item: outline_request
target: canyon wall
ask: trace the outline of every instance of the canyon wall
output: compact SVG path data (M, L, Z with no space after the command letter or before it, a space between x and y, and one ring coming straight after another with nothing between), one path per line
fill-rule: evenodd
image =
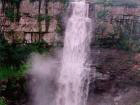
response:
M16 16L11 22L11 18L13 18L13 16L10 17L10 14L15 11L11 11L11 13L7 13L7 7L3 12L3 6L1 2L0 9L0 27L1 29L4 33L5 37L8 41L10 43L16 42L21 43L29 43L34 42L40 40L42 40L48 43L49 44L54 44L54 42L59 42L61 38L58 37L63 35L60 35L61 31L62 30L60 26L61 16L63 12L64 8L64 4L62 2L56 1L55 2L51 1L45 2L45 0L42 0L40 5L39 2L40 1L22 0L21 0L18 12L19 10L20 17L18 21L16 21ZM5 4L6 7L9 4Z

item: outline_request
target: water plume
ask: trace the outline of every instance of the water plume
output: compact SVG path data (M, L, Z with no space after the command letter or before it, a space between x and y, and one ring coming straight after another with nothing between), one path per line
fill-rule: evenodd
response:
M55 55L56 56L49 55L49 56L37 54L33 54L30 60L30 63L29 63L31 66L29 72L30 77L31 75L31 80L29 82L30 95L31 103L33 105L55 105L55 98L57 90L57 83L59 64L59 58Z
M36 55L32 57L31 62L32 68L31 66L30 73L34 79L30 82L31 86L32 92L31 90L32 101L33 105L86 105L87 103L89 84L90 80L89 76L90 70L90 64L88 59L90 50L90 44L92 29L92 23L88 13L89 9L89 4L84 0L75 0L72 2L70 2L69 6L71 6L72 10L70 18L68 20L66 27L64 42L64 46L62 54L62 58L59 53L59 57L62 59L60 60L56 59L57 57L56 58L51 56L47 57L39 55Z
M70 2L70 5L68 6L72 6L72 14L67 23L65 34L64 45L62 60L62 64L60 74L59 81L58 79L59 86L59 90L57 96L57 104L55 105L86 105L88 94L89 79L89 75L90 69L88 59L90 48L89 49L91 36L92 29L91 20L88 16L89 4L86 3L85 0L75 0L74 2Z

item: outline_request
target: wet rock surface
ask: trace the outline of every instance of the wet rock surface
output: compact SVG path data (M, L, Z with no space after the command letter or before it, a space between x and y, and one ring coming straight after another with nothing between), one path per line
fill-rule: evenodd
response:
M94 57L93 62L94 63L92 67L93 69L91 73L91 76L93 76L90 86L89 96L88 105L136 105L139 103L140 95L140 84L139 57L139 53L130 53L125 51L114 49L97 49L91 54L95 54L90 56ZM27 82L33 77L27 76L26 77L18 78L13 78L6 80L0 80L0 96L4 96L6 98L8 105L27 105L27 102L29 102ZM96 68L96 75L94 75L95 71Z
M129 53L129 52L116 49L98 49L98 51L96 51L96 57L93 57L96 59L96 63L93 59L93 63L95 63L96 72L96 76L94 81L91 81L90 88L89 105L135 105L139 102L140 96L140 84L139 59L139 54L137 53Z
M28 43L35 42L33 39L32 41L32 37L34 37L38 40L37 41L42 40L52 45L60 41L58 40L57 40L55 32L56 33L60 33L56 31L62 31L62 30L58 24L60 24L61 16L64 10L64 5L62 2L56 1L55 2L50 0L51 1L47 2L47 7L45 1L47 0L41 0L40 14L39 11L39 2L37 1L32 2L29 0L22 0L20 4L19 13L20 11L20 17L18 21L10 21L8 17L6 17L4 13L5 13L0 10L0 14L1 18L0 17L1 26L5 27L3 29L5 35L6 41L7 39L9 43L14 43L14 41L16 41L22 43L25 41ZM41 36L44 37L51 37L43 39L45 38L39 39L38 37L40 32L41 34ZM2 9L1 2L0 4L0 9ZM55 39L52 44L52 36L54 40ZM17 36L18 33L18 36L22 36L20 38L18 37ZM58 38L61 35L57 35ZM26 37L30 37L31 38L26 38ZM57 18L60 17L59 19ZM61 34L62 36L62 33Z

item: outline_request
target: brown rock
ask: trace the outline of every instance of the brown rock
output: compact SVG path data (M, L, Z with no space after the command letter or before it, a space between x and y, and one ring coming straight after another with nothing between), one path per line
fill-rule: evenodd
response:
M63 9L64 5L63 4L59 2L56 2L52 3L54 2L49 2L48 7L48 15L51 16L55 16L61 13Z
M135 62L140 63L140 53L136 54L134 57L134 61L137 61Z
M48 32L53 33L51 32L55 32L57 25L57 20L56 19L52 19L50 22L50 23L49 27Z
M55 40L56 33L48 33L43 36L43 40L49 44L50 46Z

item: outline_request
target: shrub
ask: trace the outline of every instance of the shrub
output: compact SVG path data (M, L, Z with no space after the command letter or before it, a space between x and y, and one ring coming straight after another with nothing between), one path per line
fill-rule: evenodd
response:
M128 35L121 35L118 42L116 46L117 48L122 49L127 51L130 50L130 40Z
M22 65L18 68L12 67L8 66L10 67L0 67L0 80L5 80L5 79L14 77L18 78L19 76L19 78L25 75L26 73L26 71L28 67L28 65L24 65L26 64Z
M106 19L106 18L108 15L108 11L106 10L102 10L97 13L97 18L102 19L100 20L105 19Z
M20 6L20 4L22 0L5 0L6 5L5 6L5 12L4 10L5 15L11 22L18 21L19 21L21 15L20 14L20 10L19 12Z
M0 105L6 105L6 101L5 101L4 97L0 97Z
M116 36L116 34L110 33L107 34L109 35L105 37L99 36L97 34L96 39L96 40L95 44L99 46L99 47L106 48L115 48L117 45L119 41L119 40Z
M9 8L8 7L5 11L5 16L12 22L14 22L14 20L19 20L20 16L20 14L19 12L17 16L17 13L13 12L15 11Z
M36 42L29 44L8 44L6 40L5 39L1 39L0 42L0 66L9 66L18 67L16 68L20 67L20 65L25 63L26 59L29 57L32 52L37 52L42 53L48 51L49 51L49 50L51 46L50 47L47 43L43 42Z
M40 16L36 16L36 19L40 22L44 20L47 20L49 23L51 19L51 16L45 15L38 15Z
M64 31L64 28L62 20L62 16L57 16L57 22L58 20L57 26L55 31L58 33L60 33L62 35Z
M125 32L124 33L122 32L118 37L117 34L114 34L108 33L108 36L104 38L96 36L96 45L99 45L99 47L106 48L115 48L127 51L134 52L140 52L140 37L135 35L130 35L129 33Z
M121 35L118 42L116 46L117 48L129 51L134 52L140 52L140 41L139 37L135 36L136 35L131 35L131 36L126 34L122 34L124 35Z

